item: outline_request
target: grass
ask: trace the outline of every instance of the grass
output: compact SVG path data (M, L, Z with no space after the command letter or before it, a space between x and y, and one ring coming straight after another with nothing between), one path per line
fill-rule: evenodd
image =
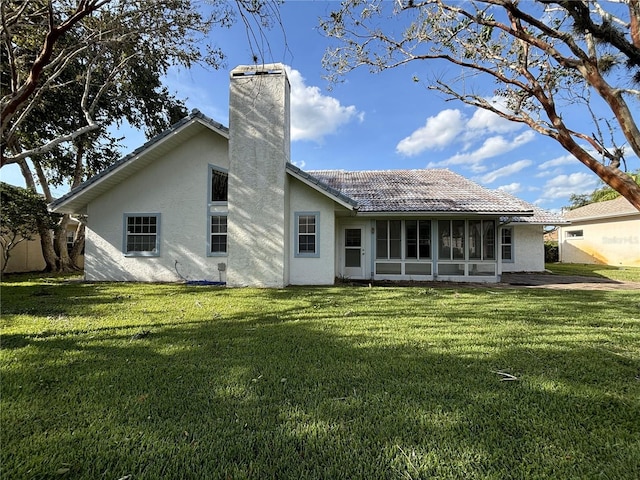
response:
M546 268L555 274L562 275L571 275L607 278L616 281L640 282L640 267L620 267L604 265L590 264L577 264L555 263L547 263Z
M325 478L375 479L460 478L468 479L563 478L637 479L640 461L640 291L570 291L522 289L326 287L273 290L190 287L181 285L87 284L56 279L30 279L24 276L6 279L2 285L1 394L2 478L183 478L206 479Z

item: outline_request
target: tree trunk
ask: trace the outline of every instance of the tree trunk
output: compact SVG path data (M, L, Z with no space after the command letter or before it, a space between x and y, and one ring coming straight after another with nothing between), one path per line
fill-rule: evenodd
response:
M56 227L54 233L54 249L58 257L57 266L57 272L72 272L77 270L77 268L71 260L67 247L67 238L66 234L70 216L65 213Z
M69 255L72 263L77 270L83 270L79 265L79 258L82 253L84 249L85 243L85 227L84 223L80 223L76 231L76 235L73 247Z
M575 142L566 128L560 130L558 136L554 138L568 151L576 157L581 162L597 175L608 185L628 200L636 209L640 211L640 187L631 176L616 168L607 166L593 158L587 151L582 148Z
M38 232L39 234L43 257L46 265L44 271L47 272L58 272L58 258L53 247L53 236L51 230L46 226L40 225L39 221Z

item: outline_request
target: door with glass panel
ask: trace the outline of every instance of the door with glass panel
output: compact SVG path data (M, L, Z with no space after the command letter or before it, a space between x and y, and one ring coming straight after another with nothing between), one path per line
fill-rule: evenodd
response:
M365 257L364 234L364 227L349 226L343 229L343 273L346 278L360 279L364 278Z

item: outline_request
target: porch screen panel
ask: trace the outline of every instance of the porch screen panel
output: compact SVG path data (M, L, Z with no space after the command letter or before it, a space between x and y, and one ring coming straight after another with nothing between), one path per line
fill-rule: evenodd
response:
M418 242L419 248L419 258L424 259L431 258L431 222L422 220L419 222L419 226L418 230L419 238Z
M451 226L449 220L438 220L438 258L442 260L449 260L451 257Z
M465 257L464 247L465 227L465 220L452 220L452 240L451 238L452 247L453 259L459 259L463 260Z
M471 259L482 259L482 220L469 220L469 240L468 238L469 258Z
M468 241L469 255L469 259L474 260L494 260L496 248L495 235L495 221L491 220L469 220L469 236Z
M405 258L410 259L427 259L431 257L431 225L430 221L420 220L405 220Z
M376 258L381 259L386 259L388 254L387 228L387 221L376 221Z
M414 259L418 259L418 224L417 220L408 220L405 222L406 240L406 258Z
M485 260L494 260L496 257L496 242L495 223L492 219L488 221L483 221L483 251Z
M399 220L390 220L389 223L389 258L394 259L400 259L402 255L402 250L401 229L402 222Z
M438 243L439 249L438 258L442 260L465 260L465 220L440 220L438 223Z

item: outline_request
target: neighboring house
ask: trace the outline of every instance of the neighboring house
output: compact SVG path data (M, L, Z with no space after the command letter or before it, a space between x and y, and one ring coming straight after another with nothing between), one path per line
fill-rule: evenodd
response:
M564 226L559 229L559 253L560 261L564 263L578 263L601 264L620 266L640 266L640 212L623 197L619 197L613 200L594 203L565 212L564 218L572 223L568 226Z
M3 273L20 273L41 271L45 269L46 265L42 252L40 236L36 233L31 240L23 240L11 250L7 268L3 270ZM75 240L77 227L79 222L75 219L71 218L67 226L67 247L69 251L72 247ZM82 268L84 259L81 254L78 259L78 267ZM4 258L0 255L0 271L4 266Z
M222 281L231 286L256 286L279 287L291 284L333 284L336 278L405 280L498 281L502 272L544 270L543 225L562 223L562 219L502 192L488 190L448 170L406 170L355 172L333 171L304 171L290 163L289 83L282 64L234 68L230 77L230 125L228 129L197 111L52 204L53 211L87 215L85 277L91 281L164 281L195 280Z

